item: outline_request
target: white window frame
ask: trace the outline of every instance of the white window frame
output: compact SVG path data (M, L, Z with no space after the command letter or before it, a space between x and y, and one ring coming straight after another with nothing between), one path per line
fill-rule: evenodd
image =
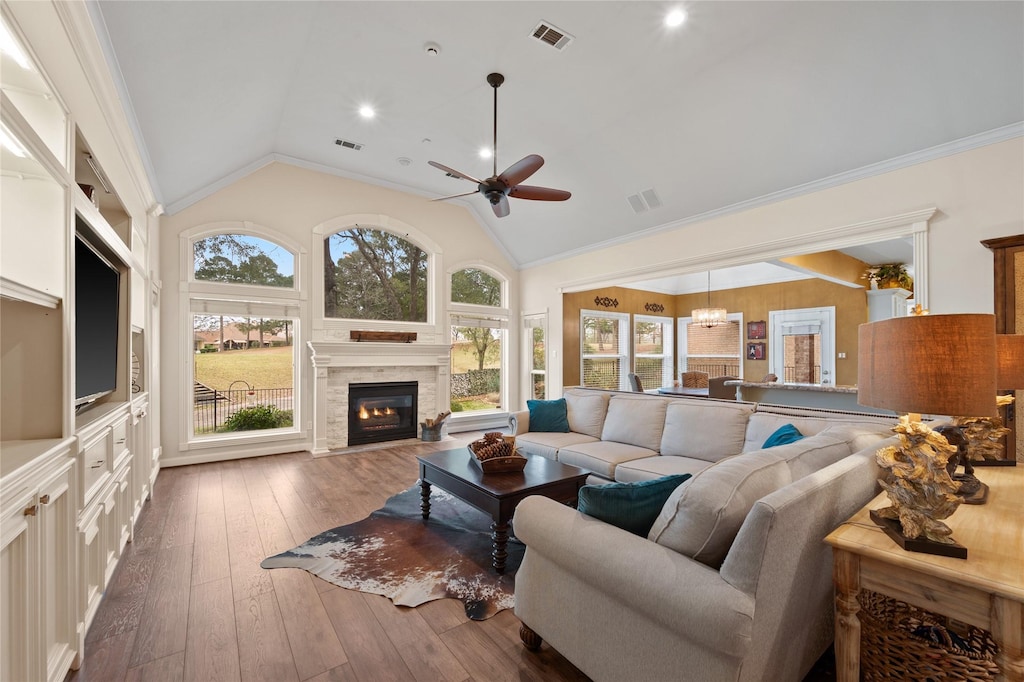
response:
M836 311L835 306L819 306L821 307L770 311L768 317L768 335L771 346L769 353L769 372L777 375L785 382L784 359L784 337L787 331L798 330L797 333L813 333L805 330L817 328L820 334L821 356L821 384L835 384L835 340L836 334L835 325Z
M632 347L631 336L630 314L616 312L581 309L580 314L580 385L585 385L584 364L586 360L605 360L618 357L621 368L618 379L618 390L628 390L628 376L631 366L630 356ZM586 354L584 350L585 346L585 331L584 320L588 317L610 319L619 322L619 338L623 340L622 346L618 355L600 354Z
M673 381L674 363L673 321L672 317L645 315L634 315L631 337L631 343L633 358L633 373L637 372L636 367L637 361L642 358L662 359L662 376L660 380L660 386L671 386ZM637 338L636 329L637 323L650 323L662 325L663 353L639 353L636 348ZM657 386L652 386L648 388L657 388Z
M455 327L475 327L495 329L500 329L501 354L500 359L500 403L498 407L484 410L476 410L454 413L452 418L507 412L509 390L508 385L509 348L508 319L503 316L486 316L452 313L450 317L449 336L451 336L451 329ZM449 402L452 397L449 393Z
M526 390L529 399L534 399L533 388L536 376L542 377L545 385L545 398L549 395L549 390L546 369L550 360L548 352L548 313L523 314L523 326L524 332L523 336L524 358L523 367L525 368ZM537 328L541 329L544 348L544 369L538 369L534 366L533 331Z
M693 323L693 318L689 316L677 318L678 335L677 348L677 356L679 360L679 371L680 375L687 370L688 359L692 356L687 354L687 333L688 325ZM737 322L739 328L738 343L736 353L738 369L738 378L742 380L744 373L745 350L744 345L744 318L742 312L727 313L727 320ZM696 354L691 357L721 357L721 355L708 356Z

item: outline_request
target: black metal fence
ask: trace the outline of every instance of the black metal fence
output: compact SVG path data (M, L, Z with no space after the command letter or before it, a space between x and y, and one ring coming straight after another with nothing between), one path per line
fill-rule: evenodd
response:
M271 405L281 410L293 410L294 392L292 388L247 389L223 390L210 389L197 384L194 390L194 430L196 434L213 433L224 424L231 415L244 408L260 405Z

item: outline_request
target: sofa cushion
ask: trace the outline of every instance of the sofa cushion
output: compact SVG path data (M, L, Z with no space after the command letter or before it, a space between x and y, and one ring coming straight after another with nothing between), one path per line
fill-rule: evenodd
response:
M723 403L701 399L672 401L667 405L664 428L659 448L662 455L677 455L701 459L714 462L742 451L748 419L754 408L754 404L742 403Z
M770 450L757 455L738 455L718 462L699 473L676 489L667 501L648 535L649 539L717 569L724 559L747 514L757 500L793 481L787 461L772 455Z
M570 430L600 439L607 412L610 395L604 392L597 392L580 389L570 389L563 394L567 404L568 419Z
M667 456L661 455L619 463L615 469L615 481L628 482L643 481L674 474L689 474L694 475L711 465L707 460L680 456Z
M665 421L667 401L659 398L616 395L611 398L601 437L603 441L622 443L648 449L658 453Z
M545 457L552 460L558 460L557 453L563 447L596 441L596 438L579 433L539 432L541 433L527 432L516 436L516 446L524 455L536 455Z
M684 474L661 477L641 482L623 483L611 483L603 485L586 485L579 489L577 510L584 514L621 528L637 535L646 536L669 496L682 482L690 478L690 474Z
M628 444L611 441L595 441L580 444L568 445L559 449L558 456L558 461L567 464L580 467L588 470L610 480L614 480L616 466L623 462L655 456L655 452L649 449Z
M531 432L570 432L567 416L567 406L564 398L554 400L527 400L527 405L529 412L529 427Z
M766 449L796 442L805 437L793 424L788 423L780 427L769 436L762 445L762 449Z

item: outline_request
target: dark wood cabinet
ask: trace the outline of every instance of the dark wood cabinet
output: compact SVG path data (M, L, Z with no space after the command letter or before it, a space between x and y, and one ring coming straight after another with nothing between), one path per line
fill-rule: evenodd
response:
M994 259L994 309L998 334L1024 334L1024 234L981 241L981 243L992 251ZM1005 459L1011 462L1018 460L1018 428L1016 415L1022 413L1019 405L1013 404L1001 409L1005 425L1012 430L1005 440Z

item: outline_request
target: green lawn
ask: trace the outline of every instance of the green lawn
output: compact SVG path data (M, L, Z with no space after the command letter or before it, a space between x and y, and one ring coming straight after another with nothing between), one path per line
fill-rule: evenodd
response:
M194 355L196 380L214 389L228 390L233 381L246 381L257 389L276 388L291 388L293 384L293 347L276 347L271 348L227 351ZM244 387L240 384L236 384L235 389Z
M478 369L478 361L472 343L459 343L453 344L451 353L452 363L452 373L459 374L464 373L469 370L474 370ZM485 362L484 369L500 367L500 353L498 353L493 360Z

